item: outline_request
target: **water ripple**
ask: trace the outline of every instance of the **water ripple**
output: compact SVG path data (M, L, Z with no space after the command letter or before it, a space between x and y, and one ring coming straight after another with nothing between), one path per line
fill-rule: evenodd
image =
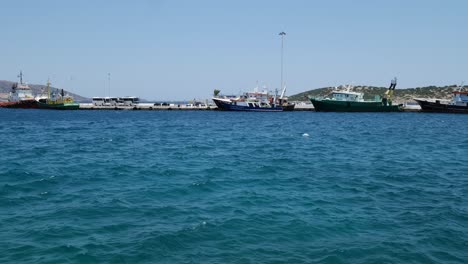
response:
M0 263L316 263L468 263L468 198L468 150L466 146L468 116L410 113L395 114L309 113L248 113L160 111L149 112L119 111L33 111L0 109L0 132L3 138L0 162Z

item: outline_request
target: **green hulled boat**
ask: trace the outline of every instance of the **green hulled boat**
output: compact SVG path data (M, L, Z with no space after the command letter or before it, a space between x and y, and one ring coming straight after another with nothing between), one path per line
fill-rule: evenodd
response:
M71 102L64 102L60 103L59 101L51 102L45 102L38 101L38 108L41 109L45 109L64 110L75 110L79 109L79 103Z
M378 96L373 100L364 100L363 93L355 92L351 91L352 87L348 86L343 90L333 91L330 98L309 98L313 105L314 105L315 111L332 112L396 112L401 111L401 105L393 105L392 100L393 92L396 86L396 77L391 83L390 87L382 99Z
M75 103L73 99L73 97L64 94L64 90L62 89L60 94L52 93L51 95L50 86L50 81L48 81L47 85L48 93L47 97L42 97L37 100L38 108L43 109L66 110L74 110L79 109L79 103Z
M396 112L401 111L400 105L393 105L390 103L386 105L381 102L383 101L345 101L330 99L318 99L310 98L310 101L314 104L315 111L330 112ZM340 94L345 96L349 94L347 94Z

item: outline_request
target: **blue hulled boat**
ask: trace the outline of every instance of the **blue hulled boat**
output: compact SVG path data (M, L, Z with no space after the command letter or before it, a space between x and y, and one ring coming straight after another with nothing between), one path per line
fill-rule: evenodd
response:
M275 112L290 111L294 110L295 104L289 103L286 97L284 97L285 89L284 88L280 97L276 96L277 95L271 96L266 90L259 92L257 87L254 92L248 92L238 97L228 96L216 96L212 98L212 99L217 106L219 110L230 111L243 111L266 112Z

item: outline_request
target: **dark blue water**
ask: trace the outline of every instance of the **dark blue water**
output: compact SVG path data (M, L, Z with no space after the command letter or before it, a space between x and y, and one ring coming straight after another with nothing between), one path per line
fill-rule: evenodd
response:
M0 263L468 263L468 115L408 113L380 113L372 114L296 112L292 113L237 113L205 111L68 111L12 110L0 109Z

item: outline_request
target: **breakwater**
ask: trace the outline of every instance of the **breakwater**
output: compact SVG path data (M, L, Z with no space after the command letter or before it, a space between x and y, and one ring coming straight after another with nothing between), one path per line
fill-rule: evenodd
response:
M188 110L192 111L197 110L203 110L207 111L212 110L218 110L217 105L201 105L201 106L181 104L169 105L157 105L150 103L142 103L130 106L119 105L113 106L97 106L93 104L89 103L80 103L80 110L183 110L181 111ZM314 111L313 104L303 104L301 105L296 105L295 111Z
M180 104L176 105L156 105L149 103L141 103L136 105L128 106L123 106L119 105L115 106L97 106L93 104L89 103L81 103L79 109L82 110L148 110L161 110L192 111L196 111L198 110L203 111L207 111L218 110L217 105L206 105L200 106ZM298 103L295 107L294 111L315 111L315 110L312 104ZM405 106L403 109L404 112L416 112L420 111L420 107L417 105L413 105L409 106Z

